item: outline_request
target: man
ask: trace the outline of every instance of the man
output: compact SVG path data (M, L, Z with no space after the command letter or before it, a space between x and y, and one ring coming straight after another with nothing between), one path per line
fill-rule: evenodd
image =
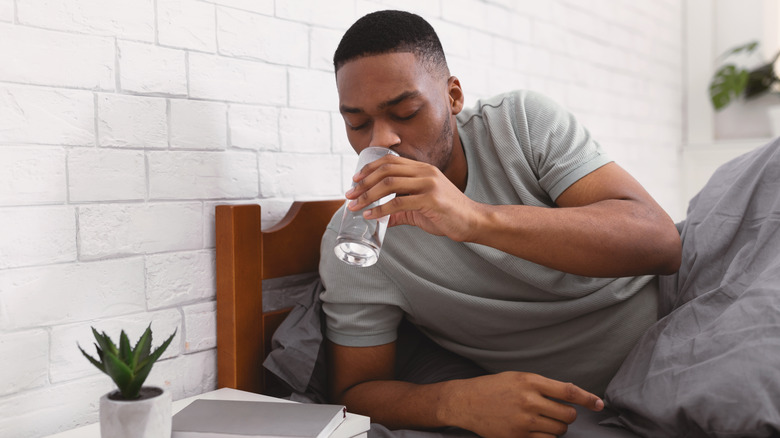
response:
M473 109L464 111L464 95L459 80L450 74L439 40L429 24L416 15L398 11L382 11L362 17L346 32L334 56L338 94L350 144L358 152L369 146L388 147L398 153L369 164L353 177L357 185L346 194L350 210L358 210L388 194L397 193L396 199L367 213L369 219L390 215L390 225L378 263L370 268L349 267L333 255L339 212L323 237L320 273L326 290L322 297L327 320L332 398L390 428L434 428L453 425L486 436L550 436L562 434L577 415L574 408L558 399L599 411L604 406L599 396L636 339L656 320L657 300L653 274L674 273L680 262L680 237L671 219L633 178L608 158L575 118L544 97L530 92L507 93L481 102ZM426 384L398 381L395 371L398 326L408 320L437 344L487 370L487 375Z

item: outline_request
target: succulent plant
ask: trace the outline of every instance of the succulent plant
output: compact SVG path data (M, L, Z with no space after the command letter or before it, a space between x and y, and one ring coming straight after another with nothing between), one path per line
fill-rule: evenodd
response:
M151 349L152 339L151 323L139 339L134 348L131 348L130 342L124 330L120 333L119 345L115 344L104 332L100 334L93 326L92 331L97 342L95 346L97 351L98 359L93 358L78 346L82 353L93 365L106 374L115 382L123 400L133 400L138 398L143 384L149 374L154 363L158 360L175 336L176 331L152 353Z

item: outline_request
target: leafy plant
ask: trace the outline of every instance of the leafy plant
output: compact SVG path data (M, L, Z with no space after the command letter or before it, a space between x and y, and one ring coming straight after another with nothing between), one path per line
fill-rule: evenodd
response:
M710 96L713 107L717 110L725 108L732 100L737 98L744 93L746 99L753 98L775 89L780 86L780 81L775 70L775 64L780 56L780 51L769 62L751 70L740 67L733 63L724 64L715 72L709 87ZM750 42L733 48L720 56L724 59L740 53L751 54L756 50L759 45L758 40Z
M97 342L95 346L97 351L98 359L93 358L78 346L82 353L92 364L110 377L115 383L123 399L132 400L139 398L141 387L148 376L154 363L158 360L175 336L176 331L162 344L151 353L152 333L150 324L139 339L134 348L131 348L128 336L122 330L118 347L105 333L98 333L93 326L92 331Z

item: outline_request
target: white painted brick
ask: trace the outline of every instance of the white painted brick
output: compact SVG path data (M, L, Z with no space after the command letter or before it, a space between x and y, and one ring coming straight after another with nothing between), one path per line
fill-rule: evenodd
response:
M487 13L484 4L476 0L447 0L442 3L442 19L453 22L465 27L474 28L481 30L488 30Z
M97 98L98 124L98 141L100 146L115 147L150 148L166 148L168 144L168 131L165 99L113 94L99 94Z
M65 264L40 267L15 269L0 271L0 288L3 292L0 311L0 327L4 329L18 329L45 325L50 326L73 322L85 321L97 318L145 311L143 260L139 258L130 258L90 263Z
M221 103L187 100L170 100L170 144L172 148L223 150L227 147L227 106Z
M154 42L154 0L139 0L131 2L119 0L17 0L17 11L19 23L40 27L71 31L88 34L117 36L123 39L147 41Z
M127 41L118 41L119 78L120 88L124 91L143 94L158 94L176 96L185 96L187 92L186 63L186 55L184 51L160 47L149 44L136 43Z
M213 0L213 3L220 5L226 6L267 15L274 15L274 0Z
M184 308L184 321L186 329L185 352L190 353L216 348L216 301L192 305Z
M109 150L92 148L77 148L69 151L68 156L69 188L70 202L96 201L129 200L140 200L146 197L146 172L144 155L142 151Z
M498 37L492 37L492 48L493 46L491 62L494 66L506 69L514 69L516 63L515 58L516 54L514 49L516 45L509 40Z
M304 196L313 197L343 197L340 157L335 155L317 154L263 153L259 153L260 177L260 191L262 197L300 198Z
M192 302L215 298L215 260L213 251L191 251L150 255L146 256L146 263L145 267L147 304L150 309L169 307Z
M133 204L109 204L84 206L79 208L79 223L80 255L82 259L94 259L132 254L155 253L155 252L198 249L202 246L202 215L200 203Z
M488 65L493 61L493 53L492 49L486 49L492 47L493 37L488 33L482 31L470 29L468 32L470 61L478 63Z
M262 107L242 105L231 105L228 111L228 117L230 145L234 147L257 150L270 151L279 150L279 109L274 107Z
M534 19L531 23L531 40L534 45L543 48L552 52L563 53L567 54L570 53L570 34L564 29L554 24Z
M15 86L0 86L0 143L27 143L73 145L94 145L95 140L94 117L94 101L92 93L83 91L49 89Z
M216 389L217 373L216 348L191 354L181 355L177 357L159 362L153 366L147 384L165 388L170 391L174 400L193 396Z
M0 21L5 22L13 22L14 18L14 0L0 0Z
M290 93L290 106L295 108L334 111L338 110L338 97L335 78L333 73L323 71L300 69L289 69Z
M110 38L78 35L4 24L0 24L0 59L13 60L13 62L5 62L0 72L0 81L82 88L110 90L115 89L114 71L115 45Z
M311 29L310 38L310 57L309 66L310 68L332 72L334 71L333 62L333 55L343 34L341 30L335 30L316 27Z
M331 113L331 132L332 152L340 154L349 154L354 152L348 140L345 122L342 116L337 113Z
M20 205L31 204L64 203L67 199L67 192L65 162L65 152L62 148L52 147L17 147L5 146L0 149L0 205Z
M354 0L332 0L325 2L318 0L287 0L289 1L276 2L276 16L282 18L316 25L320 25L335 28L341 28L346 29L353 23L354 18L349 12L354 10Z
M309 34L307 26L298 23L227 8L218 8L217 14L218 20L217 34L220 54L234 57L255 59L277 64L305 67L308 63L309 51Z
M321 153L330 151L330 114L325 112L290 109L282 109L280 117L279 127L281 140L281 150L285 152L310 152Z
M545 1L541 2L536 0L515 0L516 3L514 8L518 13L526 15L530 17L541 19L547 21L551 21L554 19L552 8L554 2Z
M108 376L102 375L69 382L59 385L48 386L0 399L0 412L4 412L0 419L0 435L7 437L41 437L98 421L98 408L100 396L116 388Z
M214 5L202 2L189 0L157 0L158 38L161 45L183 48L212 53L216 51L216 38L215 9Z
M285 68L250 61L224 58L194 53L190 53L189 62L190 97L267 105L287 105L287 74Z
M543 76L547 76L550 74L551 64L550 54L545 50L532 46L525 45L521 46L516 46L516 58L515 56L516 67L518 70L532 74Z
M75 212L72 207L16 207L0 209L0 229L6 231L0 234L0 269L25 266L72 261L76 260L76 244L75 237L76 225Z
M442 0L427 0L423 1L415 0L383 0L375 1L371 0L367 1L361 0L357 3L355 20L360 17L368 13L384 9L394 9L412 12L422 16L427 20L432 17L438 17L440 13L441 9Z
M0 381L0 396L11 394L41 386L48 382L49 357L49 336L45 330L33 330L21 332L0 334L0 369L4 370Z
M530 31L527 21L524 17L519 18L510 13L505 7L489 4L482 6L485 10L485 16L488 26L485 31L499 37L508 38L516 32L521 41L529 41ZM519 38L511 38L517 40Z
M204 199L227 198L253 198L257 196L258 171L255 154L248 152L228 151L230 152L153 152L148 155L149 169L150 199Z
M93 375L101 375L100 371L91 364L81 353L78 346L82 348L90 355L96 358L95 339L91 328L94 327L98 332L107 334L118 345L121 331L125 331L130 341L131 346L135 346L140 337L151 323L152 333L152 348L156 349L170 336L176 332L173 340L162 355L163 359L177 356L181 353L182 337L181 313L177 310L171 309L165 311L146 313L146 312L86 322L53 327L51 331L51 365L50 374L52 383L57 383Z
M489 86L488 91L489 95L494 95L505 92L509 90L523 89L527 88L526 79L523 75L519 75L516 71L504 68L495 67L488 70L488 82Z

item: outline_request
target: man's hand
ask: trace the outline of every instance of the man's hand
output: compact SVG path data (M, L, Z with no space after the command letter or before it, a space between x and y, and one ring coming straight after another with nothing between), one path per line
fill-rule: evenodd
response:
M346 197L352 201L349 206L350 210L357 211L389 194L396 193L396 197L386 204L373 208L366 213L366 218L375 219L390 215L389 226L400 225L411 225L416 226L431 234L446 236L455 241L468 241L476 223L474 212L481 205L467 198L438 168L429 164L395 156L386 156L367 165L352 178L357 183L353 190L347 191Z
M453 381L443 389L445 402L441 415L443 421L472 431L485 438L520 437L550 437L562 435L576 418L576 408L552 399L555 399L585 407L594 411L602 410L604 405L600 398L570 383L565 383L553 380L534 374L518 372L506 372L465 380Z

